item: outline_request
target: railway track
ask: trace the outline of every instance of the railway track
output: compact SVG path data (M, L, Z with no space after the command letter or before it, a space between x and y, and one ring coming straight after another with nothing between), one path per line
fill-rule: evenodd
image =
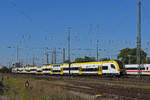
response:
M150 100L150 88L142 88L136 87L142 85L146 86L150 85L150 77L148 76L142 76L144 77L140 80L139 81L138 77L132 76L126 76L119 78L112 77L108 77L86 76L78 76L80 77L74 76L55 76L37 75L30 75L22 74L18 76L19 75L14 74L15 76L29 79L32 78L39 80L44 80L53 82L52 83L48 85L53 86L57 86L63 88L63 89L68 91L72 91L76 93L82 93L90 95L97 97L98 94L99 95L98 98L104 97L117 98L119 99L117 100L135 100L139 99L146 100ZM59 84L53 83L54 81L63 82L68 84L70 85Z
M75 86L62 86L61 84L61 88L62 87L65 89L73 91L80 92L92 95L102 94L100 95L108 97L106 96L109 96L118 97L119 99L123 98L121 99L130 100L135 100L140 99L149 100L150 98L150 89L143 89L131 87L116 85L111 83L107 84L106 83L111 81L115 82L113 81L123 81L121 80L126 81L132 81L130 80L134 78L131 75L129 78L121 79L122 80L118 79L120 80L113 78L106 78L102 79L103 83L100 83L100 78L95 78L96 80L98 79L99 81L94 81L89 79L86 80L84 79L88 77L80 77L82 78L75 77L71 77L69 80L68 77L64 79L64 78L57 79L65 82L67 82L74 85ZM141 81L133 80L130 84L134 82L138 82L135 84L141 85L142 82L143 84L143 80ZM144 84L146 84L145 82Z
M99 76L67 76L53 75L54 76L48 75L41 75L27 74L21 74L25 77L30 77L38 79L53 80L96 80L94 81L100 80L104 80L108 81L106 80L111 81L125 81L132 82L136 82L140 83L140 82L144 83L142 82L146 83L150 83L150 76L142 76L142 77L140 80L138 76L131 75L127 76L115 77L101 76L103 77Z

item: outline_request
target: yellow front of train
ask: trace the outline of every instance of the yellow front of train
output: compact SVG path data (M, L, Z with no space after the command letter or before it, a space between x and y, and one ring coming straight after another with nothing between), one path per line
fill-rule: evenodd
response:
M119 60L114 60L114 64L115 63L120 74L120 76L126 75L126 71L121 61Z

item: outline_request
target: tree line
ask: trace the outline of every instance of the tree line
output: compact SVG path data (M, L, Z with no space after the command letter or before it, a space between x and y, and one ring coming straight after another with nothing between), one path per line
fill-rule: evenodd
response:
M135 48L125 48L119 51L121 52L117 55L117 59L121 60L123 64L137 64L137 58L136 53L137 55L137 49ZM150 57L148 57L146 52L143 50L140 51L141 59L141 63L144 64L149 64L150 62Z
M5 67L7 66L2 66L1 70L0 68L0 73L10 73L11 72L11 68Z

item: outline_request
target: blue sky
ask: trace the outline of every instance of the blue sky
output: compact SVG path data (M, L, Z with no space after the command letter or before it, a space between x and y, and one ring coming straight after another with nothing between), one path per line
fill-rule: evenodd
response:
M57 48L58 51L61 52L60 48L67 48L67 27L70 26L72 27L71 34L71 48L74 49L78 48L85 49L89 48L92 49L96 49L96 40L99 40L99 45L101 49L100 54L100 58L113 56L111 57L115 58L120 49L127 47L136 47L137 21L137 4L138 0L1 0L0 5L0 10L1 14L0 19L0 35L1 33L0 40L1 40L0 45L0 57L1 59L0 64L8 64L8 62L16 61L16 51L15 46L19 44L19 57L21 61L24 61L24 63L31 63L31 58L34 56L38 58L37 61L40 64L45 63L44 49L40 49L46 47L53 48ZM150 5L149 7L150 1L148 0L141 0L142 2L142 44L143 49L148 48L147 51L149 50L149 35L150 13L149 14ZM95 56L95 50L72 50L72 59L76 57L89 56ZM61 61L62 59L61 53L58 53L58 61ZM9 45L15 48L8 48Z

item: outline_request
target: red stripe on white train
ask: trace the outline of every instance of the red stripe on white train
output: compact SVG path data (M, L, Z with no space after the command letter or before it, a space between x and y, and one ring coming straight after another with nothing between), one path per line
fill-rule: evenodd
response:
M138 71L125 71L128 72L140 72ZM139 71L142 72L150 72L150 71Z

